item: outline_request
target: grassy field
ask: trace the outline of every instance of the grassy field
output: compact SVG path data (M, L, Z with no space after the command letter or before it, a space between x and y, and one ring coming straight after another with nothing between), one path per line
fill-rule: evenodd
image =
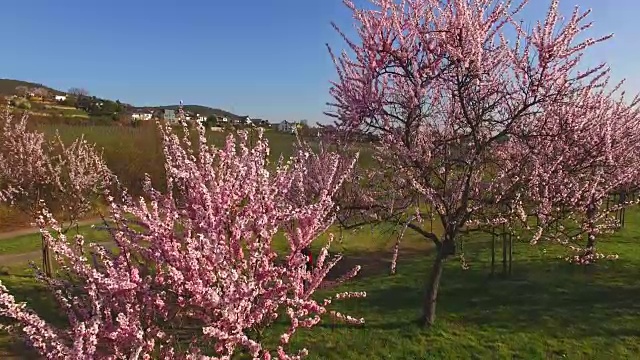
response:
M640 212L628 211L626 228L600 243L599 249L605 253L618 252L622 258L617 261L604 261L588 268L570 265L556 258L566 253L565 249L553 244L541 244L534 247L526 243L515 243L513 273L510 278L490 277L488 243L485 237L468 238L465 243L465 256L471 267L463 271L456 258L447 263L441 286L437 325L429 330L419 329L414 322L419 313L424 281L431 264L429 244L409 233L403 246L396 276L387 275L394 236L387 231L366 229L345 233L343 242L333 248L346 254L340 271L356 264L363 264L363 270L356 280L339 289L325 291L331 293L342 290L367 292L368 298L335 303L336 310L367 319L364 326L348 326L327 321L312 330L298 332L291 348L309 347L311 359L633 359L640 358L640 287L637 278L640 254L637 244L640 239ZM1 280L48 319L58 319L56 310L45 295L29 276L23 263L5 267ZM15 253L33 250L39 239L29 237L7 241L0 250ZM26 353L7 336L1 342L4 354L24 357ZM98 234L88 234L96 240L101 239ZM280 330L283 325L277 325L273 332Z
M121 183L135 196L143 195L142 184L146 173L151 176L155 187L164 189L164 167L161 141L155 123L150 122L138 127L98 126L69 125L59 124L54 125L38 124L36 128L46 134L48 138L53 138L57 131L65 143L70 143L83 135L88 142L96 144L97 148L102 150L104 158L108 166L118 177ZM270 146L270 161L275 164L281 156L286 158L292 155L296 139L294 135L282 133L272 130L268 130L264 132ZM21 214L9 211L5 208L0 208L0 232L26 226L33 220ZM219 146L223 145L228 133L211 131L206 134L210 143ZM360 162L364 164L371 161L371 157L365 151L361 151Z
M105 161L111 170L116 174L123 185L128 189L130 193L137 196L142 195L142 184L146 173L150 174L155 187L162 189L164 185L164 165L160 138L154 122L138 127L63 125L59 124L55 125L40 124L36 127L50 138L54 137L57 131L65 143L70 143L83 135L88 142L96 144L97 148L102 150ZM271 150L271 161L276 162L280 156L288 157L292 155L295 139L293 135L280 133L276 131L266 131L265 135L269 142ZM33 220L23 215L0 207L0 232L27 226ZM220 132L208 132L208 138L211 143L219 146L223 144L227 134Z

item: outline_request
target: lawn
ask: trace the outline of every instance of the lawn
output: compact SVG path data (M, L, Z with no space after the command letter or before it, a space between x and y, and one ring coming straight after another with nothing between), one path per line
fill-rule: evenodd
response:
M586 268L567 264L556 257L567 253L562 247L550 244L530 245L524 242L514 244L514 263L511 278L490 277L488 239L482 236L466 239L465 256L470 265L470 270L462 270L459 261L452 259L447 263L442 282L439 300L437 326L428 330L419 329L414 322L419 313L424 281L431 264L428 245L415 236L408 236L402 251L396 276L387 275L394 235L386 231L365 229L345 233L344 241L333 249L345 252L342 269L357 263L363 265L363 270L357 279L339 289L330 289L325 294L343 290L368 292L367 298L335 303L336 310L367 319L364 326L347 326L327 320L313 330L301 331L293 338L292 348L308 347L311 359L631 359L640 358L640 284L637 280L637 271L640 259L637 243L640 239L640 214L636 209L627 212L626 227L600 243L599 249L605 253L616 252L622 257L617 261L604 261ZM12 275L0 276L4 283L48 318L55 319L57 313L21 265L7 269ZM4 354L26 354L18 347L10 345L11 339L3 337ZM18 245L5 247L17 251ZM274 331L280 330L283 325L277 325ZM283 246L280 238L277 247Z
M67 110L75 110L77 109L73 106L55 105L48 104L44 106L48 109Z
M138 127L100 126L90 126L79 124L51 124L41 123L37 125L37 129L42 132L51 140L58 132L63 141L68 144L82 136L90 143L95 144L97 148L101 150L108 167L118 176L120 182L135 196L143 195L142 185L146 174L151 176L154 186L160 189L164 188L164 163L162 145L155 123L150 122ZM282 157L287 158L293 154L294 146L296 139L294 135L271 130L267 130L264 135L268 140L270 148L269 159L273 165ZM27 226L32 220L0 207L0 230L7 230ZM209 142L217 146L222 146L228 133L222 132L209 131L207 135ZM360 163L365 166L371 162L371 154L365 150L361 150Z

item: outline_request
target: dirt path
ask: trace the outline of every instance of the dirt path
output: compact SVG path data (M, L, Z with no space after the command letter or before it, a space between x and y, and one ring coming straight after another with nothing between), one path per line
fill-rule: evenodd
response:
M0 254L0 266L10 266L22 264L26 264L30 261L38 261L41 257L41 251L39 250L13 254ZM25 228L4 232L0 232L0 241L10 239L21 236L36 234L39 232L39 228ZM78 222L79 226L86 226L101 223L102 219L100 218L92 218L84 220Z
M34 227L30 227L28 228L18 229L4 232L0 232L0 241L26 235L35 234L39 232L39 229ZM79 226L85 226L99 223L102 221L101 218L92 218L88 219L79 221Z

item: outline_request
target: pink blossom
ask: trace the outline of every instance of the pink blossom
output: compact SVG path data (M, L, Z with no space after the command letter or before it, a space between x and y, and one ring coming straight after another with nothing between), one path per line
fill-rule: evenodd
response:
M41 277L53 291L69 319L69 329L60 329L48 324L22 304L16 303L6 288L0 287L0 315L16 320L12 330L27 338L43 356L53 359L163 358L168 359L228 359L242 350L255 358L299 359L309 351L289 355L280 347L273 353L250 335L254 330L266 327L284 313L291 321L281 340L286 343L298 328L316 326L332 300L366 296L362 293L341 294L318 302L311 297L341 256L328 256L329 241L324 247L312 272L307 272L301 249L306 248L333 223L336 209L333 198L353 163L323 150L318 153L300 151L288 162L281 162L272 171L268 159L269 145L260 133L253 147L249 148L246 133L239 132L239 140L230 135L223 148L207 145L204 128L198 127L199 139L194 145L186 134L182 139L166 127L160 127L163 139L168 192L154 190L149 179L145 180L146 199L133 199L123 190L122 201L108 203L113 223L107 226L118 251L113 253L99 244L89 244L88 249L71 244L53 216L45 210L37 221L44 238L49 243L62 270L80 282ZM273 250L272 242L277 232L285 232L289 251L279 254ZM365 321L337 313L336 318L356 324ZM339 280L343 281L356 275L359 266ZM177 346L185 343L180 334L187 334L188 346ZM82 236L77 236L75 244L86 243Z
M593 39L587 36L589 11L576 10L565 19L560 13L557 0L551 2L546 16L533 27L523 26L522 13L528 2L414 0L410 1L372 0L360 8L353 0L344 0L356 23L355 38L351 38L334 25L350 50L337 53L329 49L338 74L329 91L333 99L331 116L335 118L337 132L352 140L362 132L375 133L381 141L373 143L375 166L359 172L343 209L350 209L345 224L378 223L387 220L399 223L417 208L426 215L434 214L444 234L433 231L421 215L406 226L433 243L437 249L424 307L424 324L431 325L435 318L435 301L444 261L457 253L456 242L463 231L491 231L499 225L512 232L516 225L531 230L532 242L538 242L556 220L568 213L583 219L592 236L596 233L598 215L585 216L587 207L600 204L604 195L637 181L637 166L632 164L637 155L638 133L638 100L627 101L615 91L606 93L609 70L605 64L589 67L581 62L587 49L612 37L608 35ZM528 224L532 215L541 220L535 229ZM620 166L613 160L621 157Z

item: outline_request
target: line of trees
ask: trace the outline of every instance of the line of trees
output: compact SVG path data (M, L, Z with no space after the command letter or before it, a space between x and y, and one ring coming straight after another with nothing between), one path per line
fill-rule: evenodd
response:
M321 315L328 314L345 323L362 324L364 320L328 310L333 301L367 295L359 292L342 292L318 301L312 296L341 257L329 254L330 239L323 248L310 272L303 251L334 222L335 210L333 197L355 163L328 151L315 152L303 143L290 161L272 170L268 163L269 146L260 132L250 143L246 132L228 136L225 147L218 149L207 144L204 127L198 126L200 143L194 145L186 124L183 137L173 134L170 125L161 127L168 191L163 193L152 187L150 177L145 182L146 197L142 199L130 197L108 171L99 153L82 141L57 153L51 152L43 134L27 130L26 118L16 121L6 112L0 137L0 203L12 206L26 205L26 211L35 217L43 237L43 252L50 249L61 270L54 275L47 259L37 277L49 288L68 318L68 327L57 327L45 321L16 300L0 281L0 316L14 320L14 325L3 327L21 336L43 356L49 359L174 358L198 358L209 355L225 359L241 353L256 358L296 358L307 354L307 350L293 351L286 347L292 335L300 328L310 328L319 323ZM53 204L62 203L70 214L84 208L92 195L99 196L109 205L111 221L103 223L118 251L98 244L87 244L83 235L58 222L51 212ZM263 331L281 316L289 317L290 325L279 337L280 345L270 349L263 346ZM288 251L277 255L271 243L278 232L286 234ZM348 280L357 274L359 267L355 267L337 282Z
M556 0L552 1L546 18L531 29L524 27L519 16L527 3L480 1L445 2L434 0L411 1L411 6L391 1L371 1L374 9L362 9L347 1L357 24L356 39L349 38L336 26L351 50L337 57L329 48L339 75L330 91L334 101L329 115L335 118L340 138L348 141L353 133L365 131L380 135L381 141L374 149L376 166L362 171L343 202L344 218L355 224L395 220L434 244L436 251L431 272L426 280L421 323L428 327L435 322L437 297L445 260L460 255L459 240L463 233L479 231L496 233L495 229L504 226L507 233L529 233L532 244L546 238L568 244L586 235L578 262L590 263L602 257L595 250L597 235L615 228L602 208L603 201L611 192L637 187L640 134L639 98L626 99L618 84L609 83L609 70L605 64L587 68L581 61L586 50L608 39L610 35L593 39L582 34L591 26L587 21L589 12L576 11L563 21ZM422 220L433 216L440 224L444 234L434 233Z

